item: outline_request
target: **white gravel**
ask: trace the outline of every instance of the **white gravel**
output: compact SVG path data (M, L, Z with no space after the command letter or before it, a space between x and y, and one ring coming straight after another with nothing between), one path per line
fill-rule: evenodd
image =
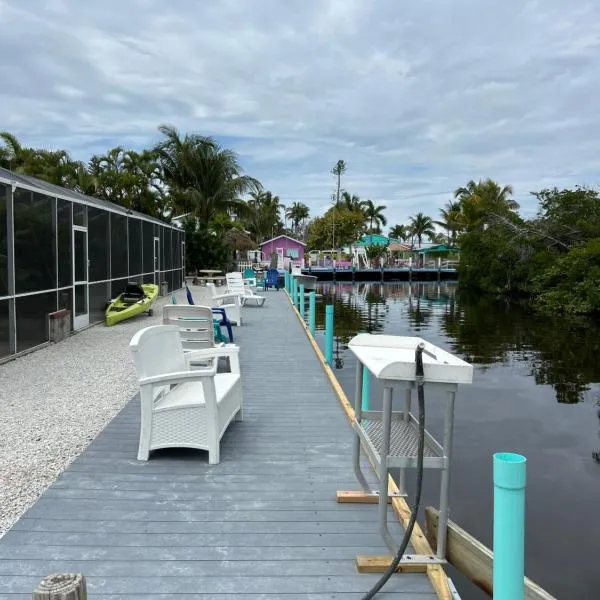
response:
M170 301L170 296L156 300L152 317L143 315L109 328L101 324L74 335L62 342L42 349L0 366L0 537L8 530L58 476L87 446L137 392L135 375L128 347L129 342L134 333L144 327L162 322L162 305ZM196 305L201 303L207 289L193 287L192 291ZM186 303L184 291L176 294L179 303Z

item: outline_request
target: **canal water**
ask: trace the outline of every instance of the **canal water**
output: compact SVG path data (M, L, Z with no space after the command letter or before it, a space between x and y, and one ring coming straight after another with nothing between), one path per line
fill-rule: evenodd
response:
M462 298L455 283L376 283L346 284L323 283L316 289L324 298L317 305L318 342L323 345L324 304L335 304L334 371L349 398L353 401L355 362L346 345L355 334L364 332L419 336L455 354L474 365L473 385L461 386L457 395L451 491L451 519L491 548L493 507L492 454L499 451L514 452L527 456L528 479L526 497L526 574L559 599L595 600L600 597L600 323L589 320L570 320L535 317L523 307L481 299ZM440 398L428 397L426 425L436 438L442 440L443 408ZM426 470L423 505L439 505L439 473ZM463 600L480 600L487 596L450 569ZM372 408L380 406L381 389L372 382ZM412 490L409 486L409 500L412 504Z

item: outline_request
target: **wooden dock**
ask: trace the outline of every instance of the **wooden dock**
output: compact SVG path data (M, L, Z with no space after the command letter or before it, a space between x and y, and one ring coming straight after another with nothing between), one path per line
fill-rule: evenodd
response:
M155 452L148 463L136 461L139 426L139 401L135 397L0 542L0 599L26 600L42 577L54 572L81 572L87 577L89 600L166 600L180 596L188 600L342 600L359 600L380 575L356 573L355 556L387 553L377 529L376 505L336 503L336 490L357 488L352 470L350 429L340 403L283 291L268 291L264 308L245 308L245 325L234 330L239 345L245 398L244 421L232 424L222 441L220 465L209 466L207 453L181 450ZM406 573L394 575L377 598L403 600L433 600L437 597L425 573Z

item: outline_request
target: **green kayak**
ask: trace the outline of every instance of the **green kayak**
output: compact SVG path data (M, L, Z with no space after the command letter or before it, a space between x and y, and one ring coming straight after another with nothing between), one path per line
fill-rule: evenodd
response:
M115 299L110 302L105 311L105 322L107 326L112 326L122 321L146 312L150 317L152 313L151 305L158 295L158 286L154 284L145 284L129 283L124 291Z

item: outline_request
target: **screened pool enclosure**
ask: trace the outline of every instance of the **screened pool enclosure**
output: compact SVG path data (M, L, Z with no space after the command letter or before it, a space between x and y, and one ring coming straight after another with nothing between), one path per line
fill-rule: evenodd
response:
M103 319L106 301L121 292L129 280L147 283L167 283L169 291L182 287L184 272L184 233L178 228L120 206L0 168L0 359L33 348L49 340L48 314L65 308L71 311L71 328L76 330Z

